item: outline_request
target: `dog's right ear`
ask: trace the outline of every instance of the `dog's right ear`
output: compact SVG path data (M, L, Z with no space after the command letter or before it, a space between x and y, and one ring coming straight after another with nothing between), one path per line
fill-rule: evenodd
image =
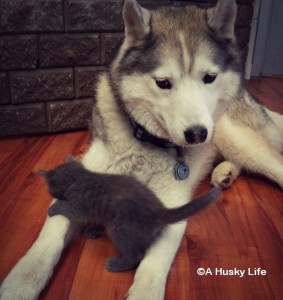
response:
M151 29L150 24L151 14L148 10L143 8L138 4L136 0L125 0L123 10L123 16L125 27L125 33L126 39L131 46L135 45L139 45L147 36L150 32Z

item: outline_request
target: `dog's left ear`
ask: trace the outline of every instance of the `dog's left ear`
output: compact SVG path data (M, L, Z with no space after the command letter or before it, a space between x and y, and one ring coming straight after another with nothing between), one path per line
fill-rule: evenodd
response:
M145 9L138 4L136 0L125 0L123 10L123 16L125 27L125 35L128 42L131 46L140 44L147 36L150 32L151 29L150 24L151 14L149 10Z
M208 10L207 13L208 25L212 28L221 36L225 38L229 38L232 39L235 37L234 34L234 29L237 12L237 6L235 0L218 0L218 1L215 7Z

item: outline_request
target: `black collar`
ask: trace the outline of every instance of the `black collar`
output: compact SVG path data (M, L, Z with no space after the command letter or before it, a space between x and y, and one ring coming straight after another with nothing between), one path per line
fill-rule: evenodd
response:
M173 174L176 180L184 180L188 177L190 173L190 169L189 168L184 161L183 154L183 149L182 147L175 144L166 139L160 138L149 133L144 127L139 124L132 118L130 118L130 121L134 130L134 135L137 140L142 141L148 142L158 147L166 149L175 149L178 157L176 157L176 163L173 169Z
M182 147L175 144L166 139L162 138L160 138L149 133L144 127L139 124L132 118L130 118L130 120L131 124L134 129L134 135L137 140L141 141L148 142L160 148L169 149L176 149L177 154L178 156L182 156L183 149Z

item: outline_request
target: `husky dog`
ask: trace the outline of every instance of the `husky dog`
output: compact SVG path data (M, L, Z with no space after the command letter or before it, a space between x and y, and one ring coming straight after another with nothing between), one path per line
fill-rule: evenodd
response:
M210 171L215 155L219 152L226 160L213 171L212 184L226 187L232 183L242 169L258 172L270 178L283 187L283 160L280 154L283 147L282 135L283 127L283 117L258 104L242 87L242 70L234 35L234 26L237 8L234 0L218 0L216 7L205 9L193 7L172 8L168 7L151 10L144 9L134 0L125 0L123 11L125 30L125 38L117 54L108 71L101 76L97 89L97 99L93 112L94 140L82 160L86 168L97 172L129 175L137 178L151 189L167 208L181 206L191 199L193 191L201 179ZM1 288L1 299L35 299L48 281L64 247L74 234L74 224L61 215L47 219L38 238L28 252L17 264L4 281ZM162 235L148 250L136 271L133 283L127 294L128 300L160 300L164 298L166 281L167 276L186 227L186 222L181 222L167 226Z
M79 162L70 156L65 164L59 166L52 170L47 171L43 170L36 171L44 177L48 185L49 191L58 201L49 208L48 215L51 217L60 214L66 216L69 220L83 224L96 223L87 229L85 236L91 238L95 238L101 235L106 228L109 236L122 256L106 259L105 266L109 271L116 272L129 270L136 267L144 256L147 249L161 234L166 225L172 224L181 221L202 210L212 203L217 200L220 194L220 189L215 187L209 192L195 200L180 207L167 209L151 190L131 176L107 174L103 174L89 171Z

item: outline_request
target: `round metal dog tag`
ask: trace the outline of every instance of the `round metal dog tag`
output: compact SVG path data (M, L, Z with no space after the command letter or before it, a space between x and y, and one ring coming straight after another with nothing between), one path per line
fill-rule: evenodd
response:
M176 164L174 168L174 175L176 180L182 180L186 179L189 175L190 171L188 166L184 163L182 162L180 162Z

